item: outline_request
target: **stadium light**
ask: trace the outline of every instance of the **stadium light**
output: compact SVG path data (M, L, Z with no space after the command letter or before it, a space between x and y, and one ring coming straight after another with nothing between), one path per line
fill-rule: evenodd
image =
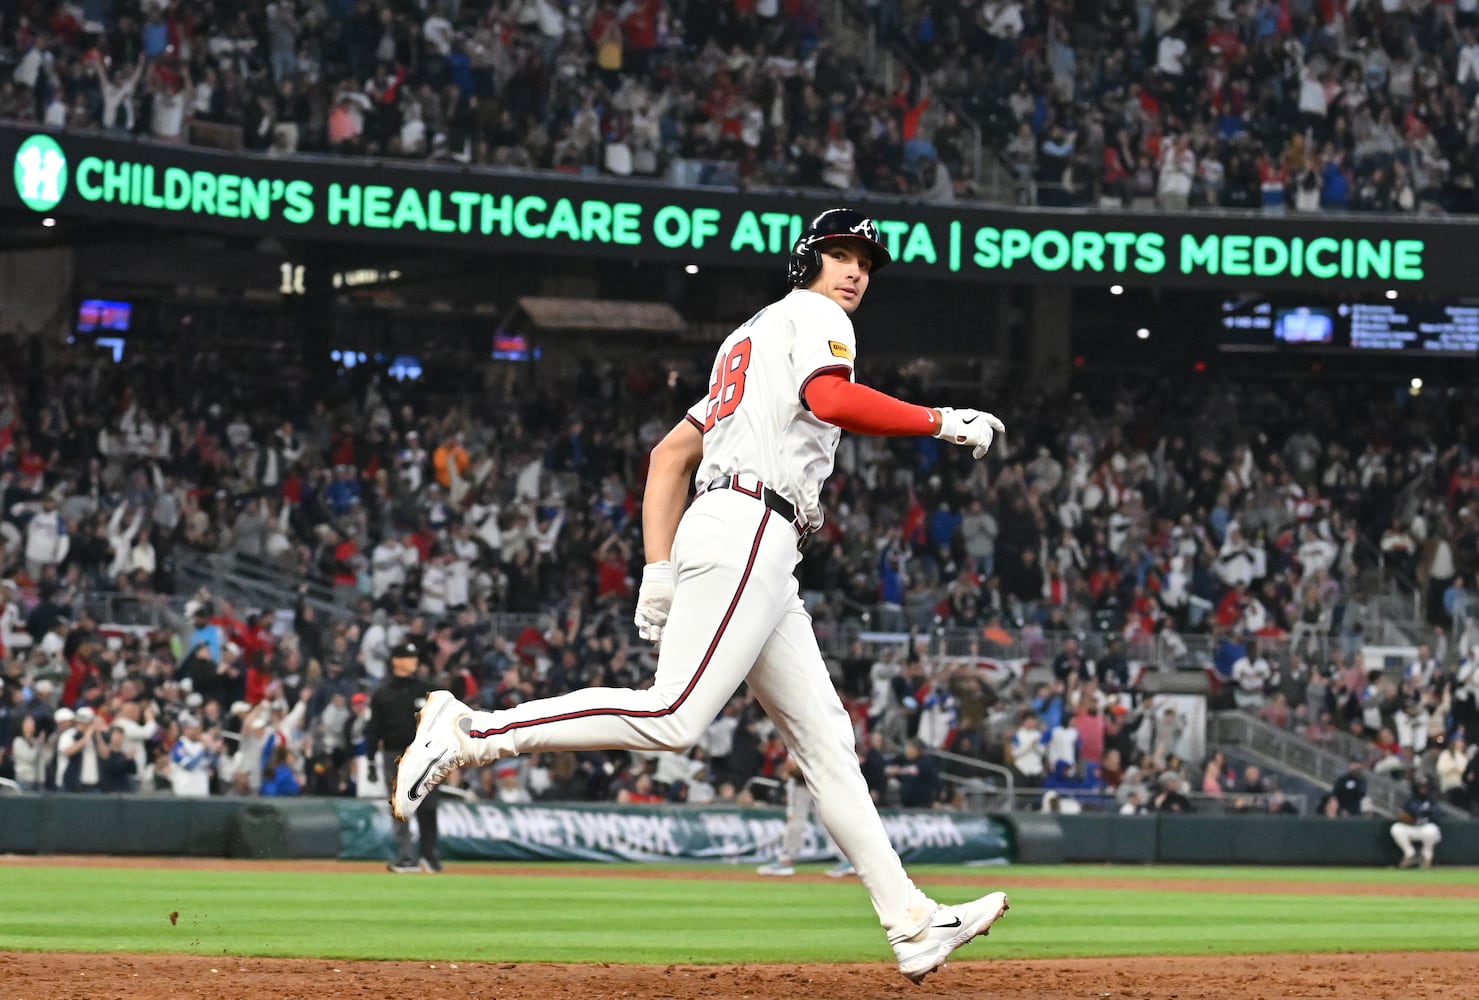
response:
M1150 336L1150 332L1148 328L1142 327L1136 330L1136 337L1141 340L1147 340Z

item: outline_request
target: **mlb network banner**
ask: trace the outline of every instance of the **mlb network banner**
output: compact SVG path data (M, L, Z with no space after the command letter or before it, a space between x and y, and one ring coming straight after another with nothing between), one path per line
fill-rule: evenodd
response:
M439 843L444 857L453 859L629 861L703 860L754 863L774 859L786 824L780 810L691 807L642 807L580 804L522 805L457 801L444 797L438 810ZM963 813L895 812L883 816L891 841L906 863L991 863L1009 860L1012 836L998 819ZM394 841L388 807L382 803L334 800L340 827L341 859L387 859L393 856ZM821 827L813 825L807 834L798 861L819 861L831 859Z
M1319 289L1335 286L1412 287L1448 292L1471 291L1473 223L1389 218L1379 219L1056 211L932 205L835 197L754 194L407 163L304 157L281 159L0 125L0 161L13 163L13 183L0 183L0 205L26 209L41 216L106 218L162 226L313 240L413 245L458 250L604 256L775 267L811 216L842 201L870 211L902 274L978 282L1110 284Z

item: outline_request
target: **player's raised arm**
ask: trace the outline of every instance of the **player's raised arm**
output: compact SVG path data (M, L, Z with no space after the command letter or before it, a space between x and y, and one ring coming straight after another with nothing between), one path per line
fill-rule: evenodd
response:
M642 639L659 642L673 594L671 551L678 525L686 504L689 484L703 454L703 432L692 418L685 416L652 450L643 498L643 534L645 563L634 620Z
M805 402L815 417L848 431L878 436L895 436L930 435L957 445L973 447L973 457L979 459L985 455L996 433L1004 431L1004 424L992 414L974 409L930 408L906 402L866 386L851 382L839 374L821 374L809 381L805 389Z
M881 242L872 221L851 210L834 209L817 216L797 243L788 262L788 278L792 286L817 294L796 299L792 311L796 347L793 353L794 373L800 383L800 402L817 419L841 429L878 436L930 435L971 449L976 459L984 457L996 433L1005 430L1001 421L992 414L972 409L930 408L905 402L852 381L856 339L849 318L860 306L875 272L889 265L892 256ZM839 309L831 309L823 300L828 300Z

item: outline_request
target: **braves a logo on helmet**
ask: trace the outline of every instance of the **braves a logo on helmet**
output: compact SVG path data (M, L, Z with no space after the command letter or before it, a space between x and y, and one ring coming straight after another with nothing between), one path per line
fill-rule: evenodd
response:
M845 232L860 236L877 242L877 230L870 218L862 217L852 225L842 229L841 224L848 216L855 216L859 214L849 209L833 208L825 211L813 219L808 227L809 231L818 235L823 234L838 235ZM829 216L839 215L843 217L828 224Z
M788 278L794 287L801 287L815 274L820 265L816 252L817 245L831 239L850 237L865 241L872 246L867 249L874 271L889 263L890 255L880 242L877 228L871 219L856 210L835 207L821 213L813 219L795 243L788 264Z
M858 221L850 225L844 225L848 216L855 216L859 214L847 209L829 209L813 219L807 229L807 235L803 235L797 242L794 253L802 253L811 248L815 243L827 238L848 234L855 235L874 242L879 242L877 230L871 219L867 217L858 217ZM829 218L839 214L843 218Z

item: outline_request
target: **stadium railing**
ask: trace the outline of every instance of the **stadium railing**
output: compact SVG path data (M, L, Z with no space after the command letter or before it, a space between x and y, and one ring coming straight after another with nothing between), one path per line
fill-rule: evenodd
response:
M294 608L300 599L313 606L317 613L333 618L352 616L352 609L342 607L335 601L332 589L327 583L314 577L293 578L269 562L236 553L202 553L181 548L175 555L176 574L182 590L203 587L239 606L274 610Z
M1016 791L1014 802L1010 809L1016 811L1055 811L1051 808L1043 809L1043 801L1049 792L1055 793L1060 802L1071 800L1085 813L1105 813L1118 814L1122 804L1110 790L1022 788ZM1275 798L1269 794L1249 794L1231 793L1221 796L1183 792L1191 804L1193 813L1205 815L1257 815L1269 813L1270 804ZM1298 815L1309 815L1312 811L1311 804L1306 794L1285 794L1279 801L1287 802L1294 807Z
M940 776L943 782L959 791L969 810L977 812L1008 811L1016 808L1017 796L1015 775L1011 768L938 749L926 748L925 753L943 762L978 773L957 774L942 770Z
M1213 746L1228 745L1236 747L1240 753L1266 766L1290 772L1323 787L1332 787L1336 779L1346 773L1351 756L1367 760L1372 754L1371 745L1349 737L1334 749L1317 746L1295 733L1283 730L1243 712L1223 711L1209 714L1208 723L1208 743ZM1397 816L1408 795L1407 783L1368 769L1364 774L1370 811L1386 816ZM1460 818L1463 813L1444 805L1445 814Z

